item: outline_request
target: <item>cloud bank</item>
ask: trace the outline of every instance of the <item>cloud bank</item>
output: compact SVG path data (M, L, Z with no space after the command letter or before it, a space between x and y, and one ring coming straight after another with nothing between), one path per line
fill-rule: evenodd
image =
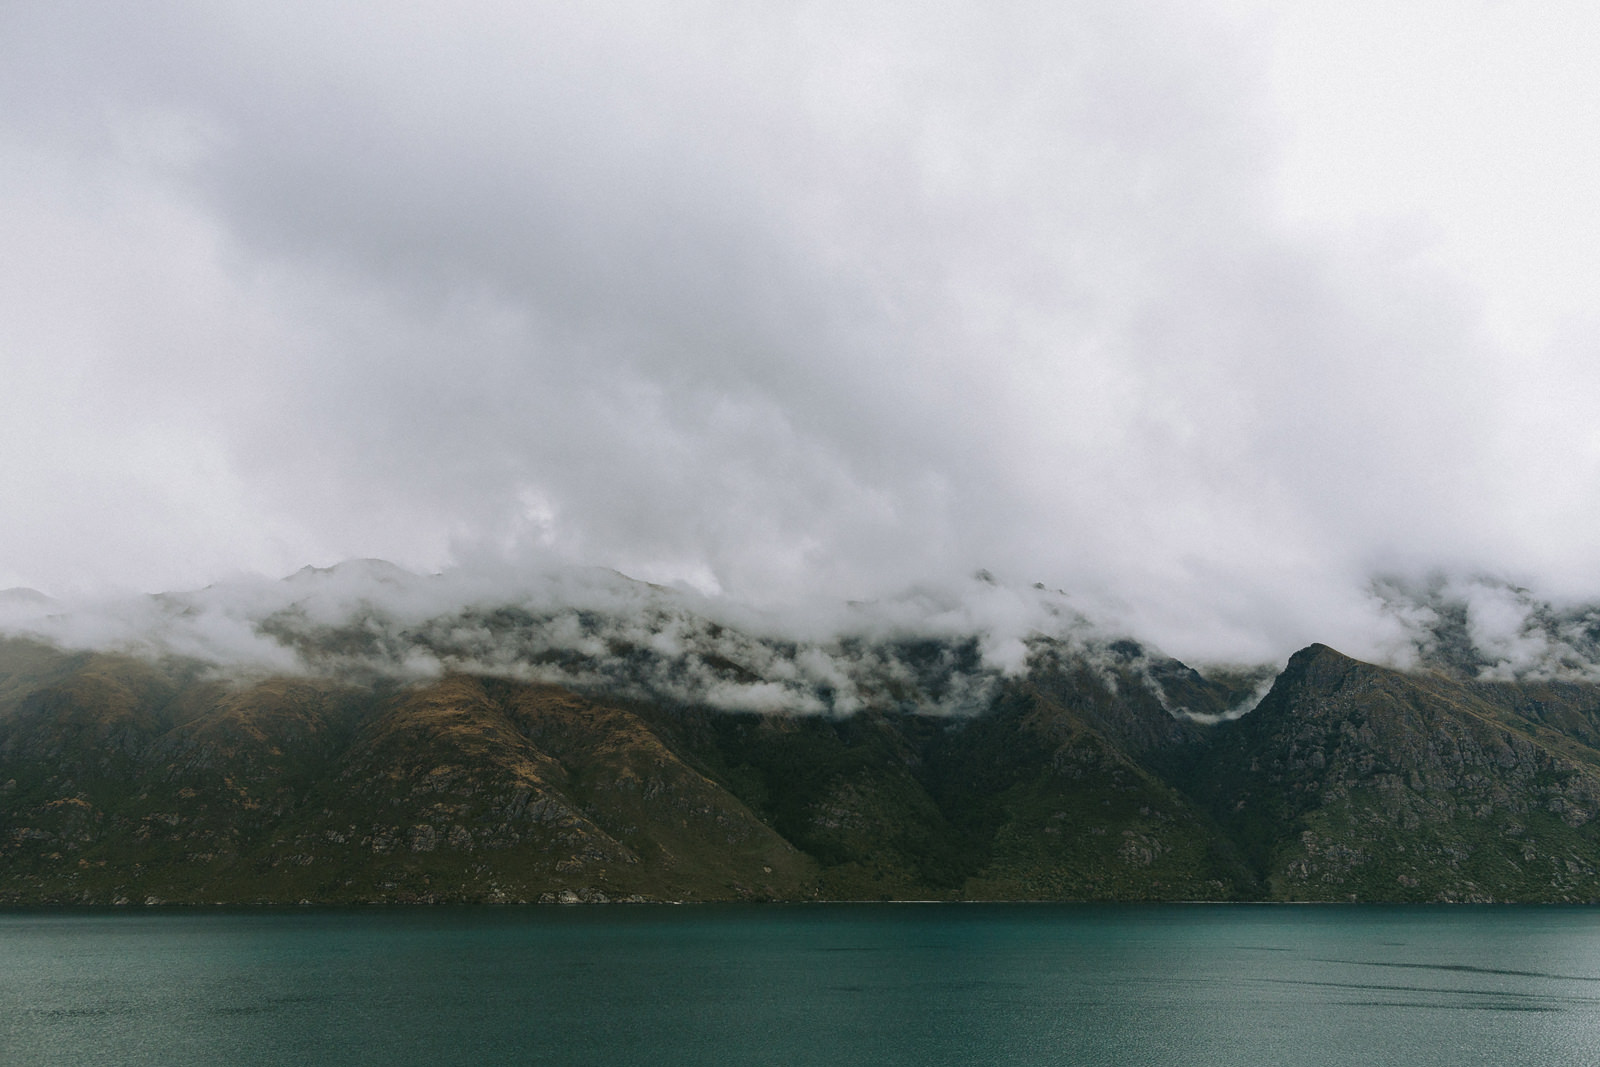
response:
M1142 2L988 6L809 3L759 12L719 3L370 5L155 2L128 8L21 0L0 11L0 301L0 501L0 583L100 599L108 584L152 592L377 555L422 572L542 574L553 565L593 564L771 612L824 599L886 600L913 586L970 592L966 576L987 567L1009 588L1067 588L1087 610L1188 659L1276 660L1314 639L1369 657L1390 654L1402 625L1368 586L1372 573L1509 573L1521 585L1578 596L1600 593L1588 535L1600 518L1597 330L1548 286L1543 304L1495 279L1583 276L1580 245L1524 247L1413 213L1455 144L1412 137L1394 115L1457 114L1414 86L1449 85L1488 44L1417 56L1413 80L1361 60L1359 25L1379 8ZM1323 40L1348 65L1323 73L1354 104L1387 85L1396 110L1369 118L1417 196L1381 198L1359 168L1326 153L1352 137L1294 70ZM1538 142L1467 145L1507 163L1518 210L1567 204ZM1490 131L1558 122L1533 91L1527 115L1503 103ZM1592 38L1595 21L1574 12L1556 54ZM1492 5L1466 4L1452 24L1491 28ZM1484 78L1539 80L1537 70L1478 63ZM1595 161L1563 156L1563 183ZM1480 609L1482 640L1507 631ZM1508 637L1507 664L1534 654Z
M806 605L773 613L692 592L651 585L599 568L459 570L423 577L383 561L362 559L323 569L307 567L280 581L239 580L190 592L64 603L21 588L0 592L0 633L37 638L67 649L112 650L176 664L188 663L237 680L281 674L408 682L456 671L602 690L607 694L764 713L849 715L867 707L963 716L987 709L1002 679L1020 674L1041 645L1091 664L1109 677L1119 668L1136 672L1156 653L1107 635L1074 608L1065 594L1041 588L1009 590L982 573L956 589L914 589L890 601Z
M870 602L789 604L778 612L638 581L602 568L455 570L424 577L380 560L356 560L330 568L305 568L280 581L238 580L194 591L66 603L26 589L0 590L0 634L46 641L61 648L116 651L238 682L285 674L335 678L361 684L420 681L458 672L556 684L620 697L766 714L846 716L868 709L948 716L971 716L991 708L1006 681L1038 672L1089 670L1113 693L1131 684L1176 718L1207 724L1248 714L1271 687L1278 664L1199 664L1236 694L1232 708L1188 707L1162 679L1190 675L1185 665L1081 612L1071 596L1041 586L1011 589L983 571L958 586L907 590L898 597ZM1402 668L1436 670L1479 681L1600 683L1600 605L1555 604L1496 579L1433 576L1424 582L1382 579L1370 589L1378 661Z

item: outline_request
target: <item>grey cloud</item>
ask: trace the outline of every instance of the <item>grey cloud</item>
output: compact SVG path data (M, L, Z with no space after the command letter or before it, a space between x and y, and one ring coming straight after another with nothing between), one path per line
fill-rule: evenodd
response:
M29 166L0 181L6 235L26 262L0 278L26 312L0 331L13 396L1 483L27 516L0 528L0 580L70 591L109 581L157 589L377 554L422 570L540 572L549 560L603 565L802 617L816 597L892 600L911 585L972 591L962 577L987 566L1012 585L1070 588L1095 615L1191 659L1272 660L1314 639L1380 657L1406 645L1405 627L1365 590L1373 569L1537 564L1555 580L1578 572L1573 540L1515 522L1529 447L1498 432L1508 358L1480 336L1476 296L1391 248L1339 244L1286 230L1273 215L1274 137L1257 25L1184 4L800 5L777 14L712 3L578 7L472 2L400 13L361 4L9 5L0 51L0 140Z
M1009 590L985 574L954 588L922 588L890 600L846 605L819 601L778 613L639 582L600 568L455 570L426 577L374 559L324 569L306 568L280 581L237 580L190 592L64 603L26 589L0 593L0 631L47 640L62 647L116 650L157 660L189 660L226 677L296 674L413 680L458 670L736 710L791 714L849 714L867 707L912 709L933 714L973 714L988 706L1001 679L1021 673L1041 644L1076 656L1113 679L1114 668L1143 663L1154 651L1132 653L1070 605L1069 597L1043 589ZM1145 670L1145 684L1160 695L1160 684Z
M1505 579L1482 574L1465 575L1437 572L1419 580L1388 578L1375 582L1374 589L1386 612L1400 622L1410 646L1399 659L1410 665L1442 669L1487 682L1519 680L1600 682L1600 605L1544 596Z

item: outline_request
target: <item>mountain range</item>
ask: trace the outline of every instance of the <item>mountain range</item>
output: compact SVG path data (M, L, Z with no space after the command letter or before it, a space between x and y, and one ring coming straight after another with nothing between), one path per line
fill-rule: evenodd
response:
M81 648L43 626L0 639L0 904L34 904L876 899L1480 901L1600 900L1600 690L1586 659L1599 632L1593 614L1527 611L1518 646L1532 667L1488 657L1480 615L1434 603L1429 640L1406 669L1359 661L1319 644L1297 651L1282 668L1193 669L1134 640L1088 632L1065 611L1054 634L1035 629L1018 644L952 624L911 630L876 623L824 638L777 635L681 610L669 593L615 580L581 602L486 601L445 611L398 576L366 565L360 577L412 590L398 599L317 600L340 576L316 571L252 608L239 640L280 651L227 665L173 627L215 615L204 598L168 598L149 610L167 622L165 642Z

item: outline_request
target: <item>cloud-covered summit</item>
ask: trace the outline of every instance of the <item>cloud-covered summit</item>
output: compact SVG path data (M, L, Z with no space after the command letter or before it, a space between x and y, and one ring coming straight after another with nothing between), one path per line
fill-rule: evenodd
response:
M884 600L911 586L952 587L983 566L1011 585L1060 587L1184 659L1278 660L1313 639L1372 656L1392 642L1366 583L1373 572L1515 573L1531 587L1600 596L1596 557L1600 333L1584 295L1600 272L1587 113L1600 20L1585 9L1535 21L1483 0L1437 5L1136 1L962 6L820 3L757 9L704 1L571 6L478 0L442 5L154 2L132 6L22 0L0 7L0 499L0 583L69 598L114 586L152 591L374 555L422 572L590 564L775 609L817 598Z
M61 601L27 589L0 590L0 634L37 638L63 648L120 652L242 680L278 674L409 683L457 672L555 684L654 701L786 715L848 715L866 709L969 716L988 709L1004 682L1038 671L1087 670L1111 691L1133 684L1176 718L1205 722L1245 715L1268 690L1279 663L1195 663L1237 694L1230 706L1188 707L1163 679L1190 676L1190 669L1113 620L1087 615L1080 600L1044 586L1009 587L984 571L944 586L929 584L871 602L838 602L822 598L776 611L698 592L646 583L604 568L457 569L423 576L382 560L363 559L327 568L306 567L280 580L238 579L187 592ZM1600 682L1600 604L1555 603L1502 579L1434 574L1421 579L1383 578L1370 585L1371 632L1381 664L1481 681Z
M774 613L642 582L599 568L552 568L542 572L454 571L424 577L380 560L355 560L329 568L307 567L279 581L239 580L194 591L69 604L23 595L0 601L0 632L37 637L67 648L119 651L154 659L181 658L229 675L298 674L409 681L463 671L727 709L788 714L849 714L868 707L970 715L985 709L1000 679L1020 673L1039 642L1099 660L1116 641L1075 610L1065 595L1041 588L1007 589L981 573L959 588L912 590L893 600L848 604L815 603L805 612Z
M1600 604L1550 600L1508 581L1487 576L1452 576L1436 573L1419 580L1388 578L1373 583L1385 611L1400 623L1407 642L1401 649L1401 661L1482 681L1561 681L1600 682Z

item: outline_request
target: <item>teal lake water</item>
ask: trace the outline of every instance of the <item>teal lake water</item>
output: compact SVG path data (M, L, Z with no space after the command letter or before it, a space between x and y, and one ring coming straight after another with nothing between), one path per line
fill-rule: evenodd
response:
M0 912L0 1063L11 1065L487 1065L946 1064L1177 1065L1600 1065L1600 910L1569 908L1421 908L1236 906L823 905L340 910Z

